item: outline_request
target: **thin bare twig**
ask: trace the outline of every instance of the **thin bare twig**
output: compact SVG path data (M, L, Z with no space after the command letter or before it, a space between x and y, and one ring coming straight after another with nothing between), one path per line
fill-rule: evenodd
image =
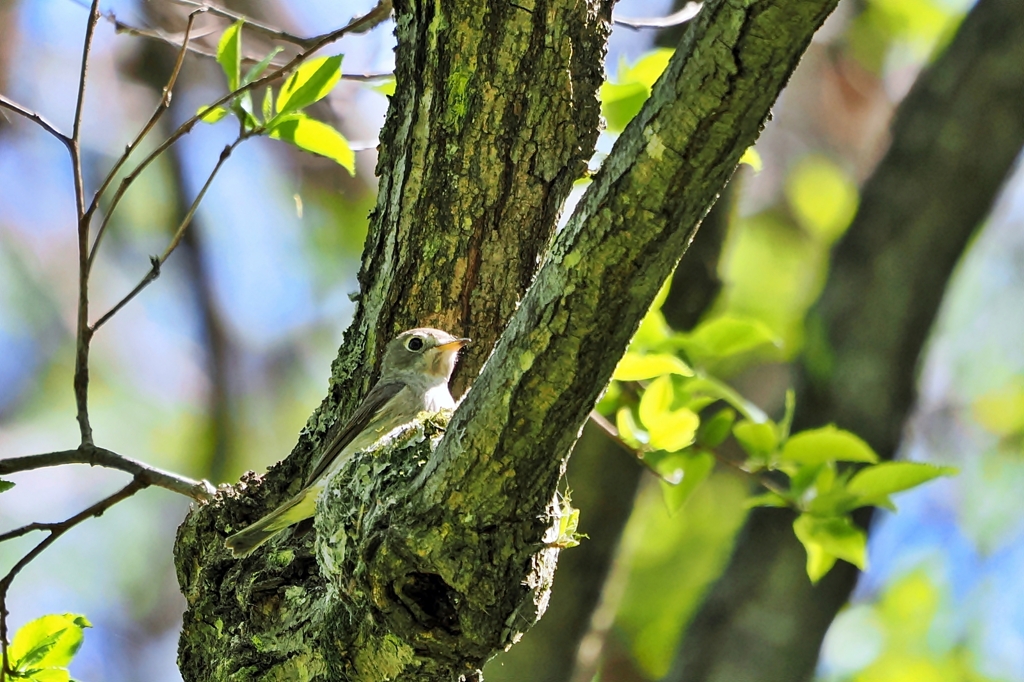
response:
M287 42L303 48L308 48L315 42L315 38L305 38L290 33L281 29L264 24L246 15L212 4L195 0L170 0L175 4L196 8L201 8L209 13L232 21L243 21L247 29L265 36L271 39Z
M88 363L89 343L88 316L88 265L90 221L85 214L84 181L81 163L80 136L89 58L94 31L99 18L99 0L92 0L83 46L83 51L73 129L69 151L72 163L78 225L79 293L76 327L76 358L73 383L82 444L92 443L93 436L88 413L88 393L89 371Z
M198 481L153 467L142 462L94 445L83 445L76 449L2 459L0 463L0 476L38 469L71 464L84 464L119 470L130 474L148 486L159 487L201 501L210 499L215 492L215 488L207 481Z
M156 40L176 48L182 48L183 40L179 38L177 34L171 34L159 29L146 29L131 25L119 20L112 11L108 11L102 16L114 25L116 32L128 35ZM394 75L390 72L385 73L342 73L340 79L359 82L378 80ZM216 51L194 44L189 44L187 48L188 52L206 58L216 60ZM255 64L262 61L262 57L250 54L241 54L242 63ZM282 67L288 63L283 60L271 60L269 67ZM307 39L301 39L303 43L314 44L321 37L314 37ZM251 27L246 23L247 28Z
M166 85L163 89L161 99L149 120L139 132L133 142L126 147L124 152L107 174L101 186L95 193L91 202L85 213L86 217L91 217L97 208L103 195L121 168L127 161L131 154L155 126L165 111L169 108L173 89L180 71L190 38L196 17L202 10L197 10L189 14L181 48L178 53L174 67ZM88 259L88 268L90 272L96 257L101 240L108 222L104 220L95 237Z
M0 581L0 648L2 648L2 669L4 678L10 677L12 670L10 664L7 641L8 629L7 618L9 614L7 607L7 595L12 582L21 570L66 532L86 519L100 516L109 508L149 485L137 476L124 488L60 523L44 524L50 534L18 561ZM7 535L17 537L21 529L0 537L0 541L8 539Z
M71 138L61 132L45 118L36 112L28 109L5 97L0 94L0 106L16 113L34 122L60 141L64 146L70 150L71 146Z
M241 136L223 149L215 166L175 232L170 243L162 255L151 259L151 268L138 284L131 291L106 313L99 318L89 329L89 336L93 334L146 287L158 277L163 264L180 243L187 228L190 224L198 207L221 167L230 156L233 151L247 136Z
M639 18L632 18L613 16L613 23L619 25L636 30L652 28L667 28L683 24L696 17L703 6L703 2L689 2L684 7L670 15L661 17Z

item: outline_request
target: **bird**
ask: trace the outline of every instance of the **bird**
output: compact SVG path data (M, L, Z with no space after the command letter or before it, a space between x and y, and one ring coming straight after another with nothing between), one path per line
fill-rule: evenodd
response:
M275 509L247 527L227 537L224 544L237 558L246 556L286 528L314 515L316 499L330 478L354 454L372 448L382 437L396 428L413 421L420 412L435 412L456 407L448 386L461 348L470 343L470 339L457 337L438 329L424 327L404 331L388 343L383 356L380 378L350 418L338 431L323 451L300 491Z

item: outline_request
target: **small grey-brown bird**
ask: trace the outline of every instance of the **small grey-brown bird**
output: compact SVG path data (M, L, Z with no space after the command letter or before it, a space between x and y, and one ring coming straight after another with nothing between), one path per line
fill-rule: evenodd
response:
M337 433L322 453L302 489L294 496L246 528L226 538L225 544L236 557L246 556L275 535L291 525L314 515L316 499L330 477L354 454L371 448L383 436L398 427L413 421L419 413L453 408L455 404L447 385L454 369L459 351L471 339L459 338L438 329L418 328L403 332L389 343L384 353L380 378L351 417Z

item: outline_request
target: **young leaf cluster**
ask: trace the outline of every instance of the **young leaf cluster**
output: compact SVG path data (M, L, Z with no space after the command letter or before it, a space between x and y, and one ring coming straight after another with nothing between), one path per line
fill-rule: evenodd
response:
M245 91L218 107L201 107L198 112L206 123L216 123L231 113L238 119L241 137L263 135L287 142L305 151L332 159L354 175L355 171L355 156L346 138L338 131L328 124L310 117L303 110L327 96L341 78L342 54L307 60L291 74L276 93L269 84L264 90L260 109L255 108L251 89ZM218 44L217 59L225 74L229 91L233 92L248 85L260 77L282 48L276 48L244 74L241 73L241 46L243 21L238 21L226 30Z
M10 679L40 682L70 682L70 674L67 667L82 644L85 628L92 626L85 616L74 614L54 614L41 617L26 624L18 630L8 648Z
M890 496L938 477L955 473L953 468L908 462L882 462L868 444L854 434L831 425L794 434L789 433L795 406L792 391L788 395L784 417L776 423L725 383L707 373L704 366L756 356L765 347L779 344L767 327L755 320L730 317L710 318L688 333L672 332L659 309L667 294L667 285L659 295L613 375L613 382L597 409L614 417L619 436L662 478L666 501L672 510L678 510L712 471L718 459L753 476L767 491L748 500L748 506L788 507L799 513L793 529L808 553L807 572L815 583L829 571L838 558L864 568L866 564L866 535L849 516L856 508L878 506L895 509ZM725 456L718 449L731 437L745 456L740 462Z

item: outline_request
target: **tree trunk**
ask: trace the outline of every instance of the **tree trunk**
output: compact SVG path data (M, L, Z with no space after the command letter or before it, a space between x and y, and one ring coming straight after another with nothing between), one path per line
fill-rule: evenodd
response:
M686 35L644 109L627 128L568 225L544 252L561 201L592 149L608 6L577 3L495 6L466 3L397 6L397 89L383 134L380 194L364 254L360 308L333 369L331 393L311 419L291 456L262 478L252 475L188 515L175 548L179 580L188 602L180 648L180 664L185 680L303 679L406 680L480 679L479 667L496 651L511 644L543 613L561 540L556 487L577 434L644 314L745 150L756 138L771 105L835 0L711 1ZM243 526L293 491L325 427L350 412L370 381L381 346L395 331L430 322L481 340L460 376L472 376L497 339L486 365L435 447L436 425L412 425L402 441L352 459L318 502L316 537L292 537L238 562L223 549L224 534Z
M914 396L917 363L949 277L974 232L987 213L1024 142L1024 5L1017 0L981 0L964 22L949 48L920 78L899 109L893 125L891 147L863 189L858 213L834 255L830 275L818 307L831 345L815 354L829 360L804 369L794 428L810 428L833 422L862 436L884 459L894 457ZM812 587L805 574L806 555L792 533L793 514L784 510L758 509L752 512L730 561L688 630L669 680L681 682L744 682L811 679L824 635L855 584L858 570L842 561L817 585Z

